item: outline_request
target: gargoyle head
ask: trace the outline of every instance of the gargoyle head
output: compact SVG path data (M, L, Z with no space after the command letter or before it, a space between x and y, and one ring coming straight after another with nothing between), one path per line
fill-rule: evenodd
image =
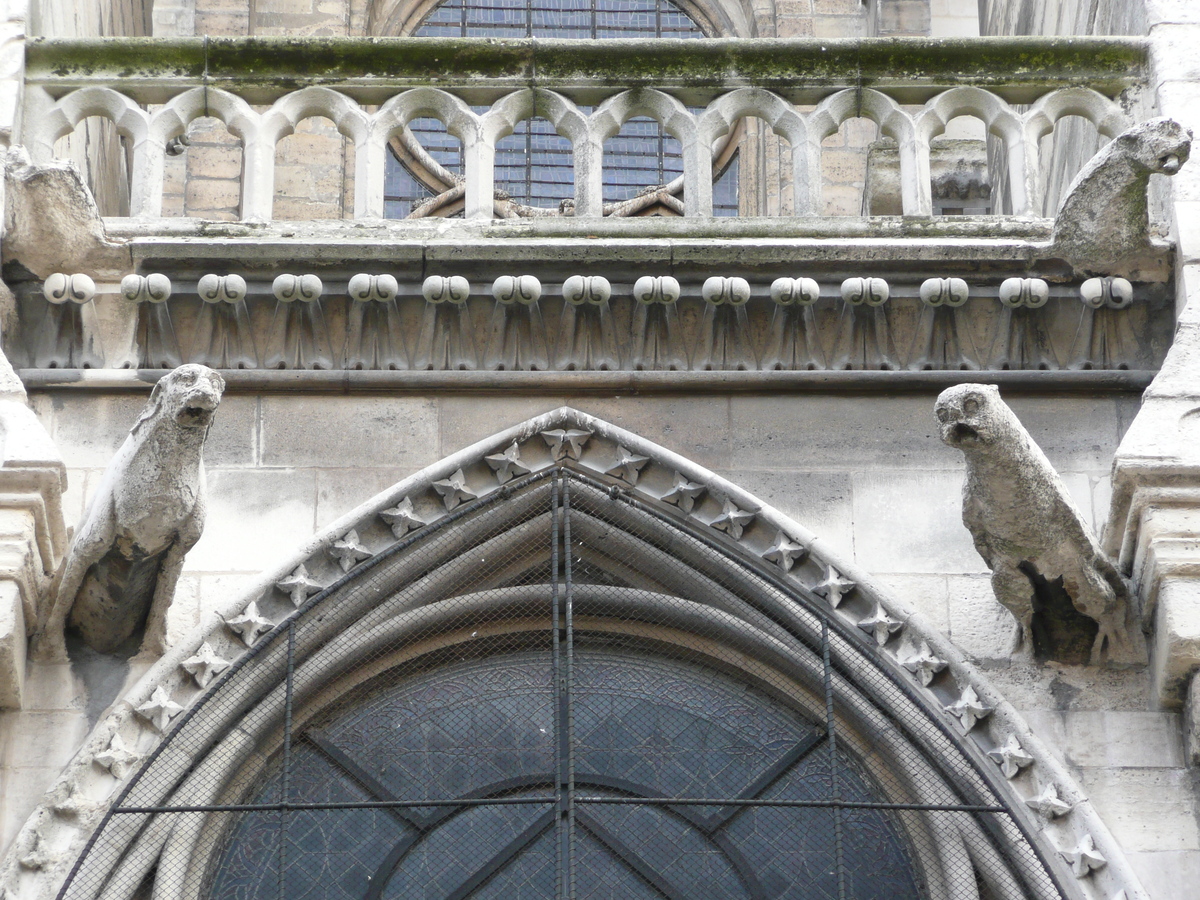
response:
M225 381L218 372L200 364L187 364L177 368L160 379L153 389L149 402L134 427L135 431L144 422L160 418L168 418L183 427L206 430L210 424L225 387Z
M940 424L940 436L944 443L963 451L995 442L1007 430L1007 410L999 397L999 390L995 385L972 384L962 384L947 389L940 394L935 405L935 411Z
M1117 139L1123 143L1131 161L1137 166L1149 172L1171 176L1177 173L1190 156L1192 132L1176 120L1164 116L1147 121L1121 134Z

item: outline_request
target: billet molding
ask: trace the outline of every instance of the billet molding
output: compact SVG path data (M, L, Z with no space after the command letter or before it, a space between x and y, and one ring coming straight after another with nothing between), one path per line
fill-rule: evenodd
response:
M94 728L83 747L24 826L0 873L3 886L15 896L47 899L57 891L97 823L98 816L65 817L54 812L55 799L83 792L102 809L113 801L137 767L206 692L216 690L226 676L218 674L202 689L193 671L208 657L234 666L269 631L280 628L348 576L332 552L335 544L351 542L369 556L356 564L370 567L373 557L454 512L447 510L439 483L484 498L510 489L486 458L503 456L515 446L521 463L536 475L560 465L576 469L643 503L653 504L734 548L798 589L822 596L850 634L912 685L933 715L960 732L983 766L997 768L1007 752L1019 769L1013 778L998 776L995 787L1019 814L1027 814L1029 832L1088 900L1107 900L1122 889L1130 900L1149 900L1123 854L1073 778L986 677L922 616L909 609L871 576L839 558L822 539L729 481L637 435L565 406L487 438L409 477L340 518L304 544L292 558L260 576L242 597L204 615L201 623L155 664ZM623 452L646 458L635 485L607 472ZM1067 809L1057 816L1038 817L1034 810L1044 783ZM1085 859L1087 870L1078 880L1070 875L1074 860L1061 855L1063 847L1104 857L1104 866ZM790 567L765 557L781 540L794 548ZM739 531L715 527L722 516L749 515ZM879 644L877 629L859 627L871 615L886 625L887 640ZM928 663L909 669L915 649ZM935 671L927 684L918 675L924 665ZM1014 744L1029 761L1017 764ZM650 492L642 484L661 485Z

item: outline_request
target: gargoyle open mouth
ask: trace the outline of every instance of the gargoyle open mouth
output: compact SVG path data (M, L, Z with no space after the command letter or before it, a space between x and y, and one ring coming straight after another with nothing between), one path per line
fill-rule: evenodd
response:
M1160 158L1160 167L1159 171L1163 174L1170 175L1176 174L1182 166L1182 161L1178 155L1173 154L1169 154Z
M953 426L952 433L952 438L955 443L972 442L978 442L980 438L979 432L974 428L964 423L957 423Z
M177 421L181 424L187 426L198 426L207 425L213 415L214 409L198 404L185 405L177 417Z

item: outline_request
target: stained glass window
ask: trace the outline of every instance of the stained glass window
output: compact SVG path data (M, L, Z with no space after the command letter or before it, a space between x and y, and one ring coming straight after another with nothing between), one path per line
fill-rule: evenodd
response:
M633 38L704 38L704 31L671 0L447 0L434 9L415 32L415 36L523 38L528 37L594 39ZM518 205L555 210L574 195L572 146L545 119L535 118L519 122L513 134L497 143L494 185ZM640 118L628 122L605 147L604 203L612 205L633 198L646 189L668 184L682 174L682 152L678 140L662 132L656 120ZM406 218L416 205L445 191L451 185L435 185L419 172L419 165L402 162L394 150L388 158L385 192L385 217ZM462 149L437 119L421 119L409 124L413 137L449 174L462 176ZM733 157L714 185L714 214L737 215L737 156Z
M370 686L298 735L292 754L289 794L294 802L475 800L477 805L295 811L288 814L285 889L288 900L351 900L355 898L539 898L555 897L561 852L571 853L580 897L626 900L633 898L821 898L838 896L833 809L771 806L605 804L604 798L756 799L802 801L824 797L829 785L830 746L820 725L754 686L698 665L583 644L576 651L571 689L575 740L565 747L554 741L556 692L550 653L527 651L456 663L372 690ZM846 897L915 900L925 895L902 830L889 810L843 810L840 823ZM279 814L251 811L231 829L207 894L211 900L265 900L279 896ZM579 804L568 846L561 845L555 804L545 802L563 769L563 755L569 753L574 790L593 799ZM847 802L881 799L856 761L838 750L840 792ZM281 786L277 775L263 782L253 802L277 802Z

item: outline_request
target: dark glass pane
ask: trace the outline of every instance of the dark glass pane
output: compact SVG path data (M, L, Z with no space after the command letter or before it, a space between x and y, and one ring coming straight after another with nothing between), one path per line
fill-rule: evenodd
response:
M413 34L432 37L569 38L702 38L705 34L693 20L669 0L447 0L432 11ZM569 142L553 133L550 123L535 121L531 127L526 122L497 146L496 185L518 203L552 209L574 194L573 165ZM605 165L606 173L630 164L631 170L605 181L605 202L614 202L635 196L641 188L669 182L683 171L677 141L658 136L656 123L652 135L643 126L626 125L619 135L625 146L621 161ZM406 217L415 203L432 194L410 174L393 154L389 154L385 195L385 217ZM445 167L460 174L462 170L461 146L446 147L444 126L435 120L421 120L410 127L415 138Z
M560 864L557 808L540 799L553 796L560 762L550 653L529 651L459 663L365 689L311 727L293 753L292 802L383 799L446 800L446 806L403 810L316 810L287 813L286 896L330 900L362 897L372 885L387 898L437 897L551 898ZM809 800L830 798L830 754L820 726L755 688L714 670L638 654L577 647L571 697L576 735L571 751L577 795L595 799L652 797ZM830 809L630 804L578 802L571 849L580 898L705 897L819 898L836 896L833 813ZM923 896L906 843L892 814L877 809L842 811L844 877L854 899L918 900ZM232 828L207 896L221 900L278 897L279 812L241 814ZM881 799L852 757L838 753L840 795L847 800ZM463 797L540 798L528 804L454 805ZM254 800L278 799L278 778L266 779Z

